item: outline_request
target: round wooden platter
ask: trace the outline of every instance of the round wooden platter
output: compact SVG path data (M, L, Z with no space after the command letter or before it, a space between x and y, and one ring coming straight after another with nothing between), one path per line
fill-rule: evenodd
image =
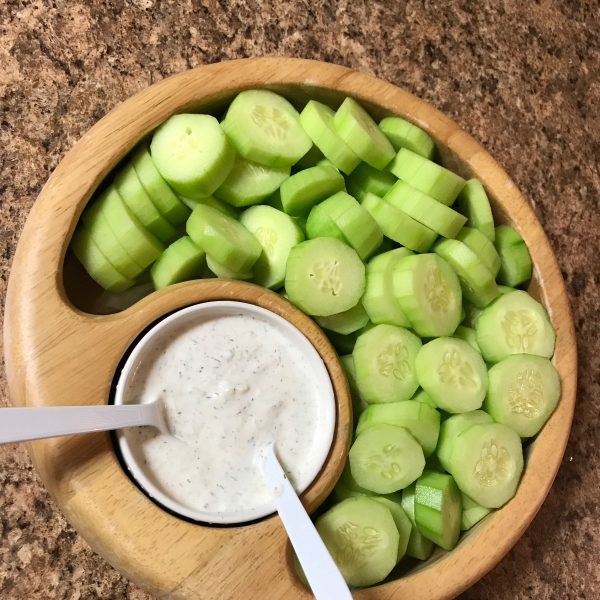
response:
M399 114L427 131L437 142L442 163L465 177L479 177L489 194L497 221L511 223L527 242L535 267L530 292L547 306L558 335L554 361L562 380L560 404L536 440L527 446L528 465L515 498L464 536L455 551L438 553L399 579L390 580L378 587L352 592L357 599L388 599L437 600L453 598L493 567L516 542L539 509L555 477L568 438L575 400L577 362L573 325L563 280L543 230L515 185L493 159L466 133L434 108L410 94L376 78L331 64L282 58L236 60L202 67L168 78L122 103L83 136L52 174L31 211L16 252L8 289L5 319L5 355L12 403L21 406L39 406L106 403L118 363L136 336L158 317L179 307L211 299L243 299L271 309L301 327L327 362L338 396L338 421L335 442L324 470L302 499L313 510L330 490L339 475L347 449L351 419L347 386L330 344L313 322L276 294L254 286L219 280L190 282L156 292L122 313L107 316L93 315L76 308L66 295L65 277L63 265L67 248L80 214L98 185L141 138L172 114L191 111L219 113L240 90L265 87L281 93L299 107L312 98L336 108L348 94L363 104L376 118ZM188 523L163 511L142 494L121 469L108 434L91 434L33 442L28 448L41 478L67 518L98 553L129 578L158 598L220 600L251 598L292 600L313 597L294 576L287 539L277 516L245 527L215 528Z

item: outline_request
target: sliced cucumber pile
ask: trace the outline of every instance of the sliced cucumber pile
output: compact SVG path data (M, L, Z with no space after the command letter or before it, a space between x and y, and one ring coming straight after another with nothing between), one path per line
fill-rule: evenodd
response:
M437 545L452 551L461 534L514 497L524 466L522 442L538 434L560 401L561 380L551 361L557 337L546 309L521 287L532 277L532 260L524 240L510 225L496 225L485 188L477 179L466 180L433 161L437 151L432 137L415 125L395 115L377 122L355 99L345 98L337 111L313 99L300 108L270 90L246 90L234 97L221 123L212 115L180 114L168 119L136 147L82 213L71 242L71 249L90 275L118 305L131 306L126 296L145 285L157 290L186 281L210 277L245 280L278 292L321 326L339 355L351 392L355 430L346 466L330 497L331 507L317 519L317 528L348 584L361 587L381 582L404 556L427 560Z

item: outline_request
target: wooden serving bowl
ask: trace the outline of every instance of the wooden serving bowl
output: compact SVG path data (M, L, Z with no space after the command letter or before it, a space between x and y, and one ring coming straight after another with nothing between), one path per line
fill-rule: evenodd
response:
M276 294L251 285L220 280L188 282L154 293L122 313L104 316L90 314L76 307L66 294L65 285L88 294L91 285L62 269L67 248L81 211L99 184L142 137L175 112L219 112L242 89L268 88L282 94L300 107L312 97L336 108L347 95L353 96L377 118L398 114L417 124L435 138L442 163L465 177L479 177L488 192L497 222L511 223L526 240L535 266L530 292L547 307L557 334L554 362L563 383L559 405L535 441L526 446L527 466L515 498L466 534L450 554L441 551L400 578L353 593L355 598L431 600L452 599L493 567L515 543L538 511L558 470L570 430L576 391L576 348L572 320L562 277L542 228L516 186L483 148L449 119L423 101L379 79L328 63L282 58L236 60L200 67L166 79L119 105L84 135L54 171L33 207L17 249L8 288L5 321L6 365L12 403L21 406L106 403L118 363L135 337L160 316L184 305L211 299L242 299L266 307L300 326L327 362L338 399L338 421L335 441L326 466L302 499L313 510L331 489L343 466L351 423L347 386L330 344L312 321ZM134 486L120 467L108 434L90 434L34 442L28 448L41 478L67 518L98 553L129 578L158 598L220 600L251 598L292 600L312 597L294 575L286 535L277 516L249 526L224 528L204 527L181 520L161 510Z

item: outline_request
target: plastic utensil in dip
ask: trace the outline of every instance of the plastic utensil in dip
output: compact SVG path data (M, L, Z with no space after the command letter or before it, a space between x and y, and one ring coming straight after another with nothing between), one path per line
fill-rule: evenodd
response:
M148 494L165 507L193 520L225 524L246 522L266 516L275 510L273 500L262 479L261 469L268 445L275 442L281 462L298 494L312 482L325 462L333 437L335 422L335 403L332 385L322 359L307 338L288 321L263 308L241 302L219 301L199 304L180 310L157 323L134 348L117 382L115 404L147 403L162 397L165 402L167 421L175 436L161 433L152 428L134 427L118 431L117 437L123 458L133 477Z

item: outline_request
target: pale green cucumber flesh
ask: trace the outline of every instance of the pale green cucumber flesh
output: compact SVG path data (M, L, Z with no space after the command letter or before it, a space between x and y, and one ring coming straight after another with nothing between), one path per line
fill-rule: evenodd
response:
M241 214L240 221L254 236L259 242L262 248L262 252L252 268L253 274L253 282L269 289L278 289L284 282L287 262L291 249L305 239L302 231L294 219L270 206L256 206L248 209Z
M324 159L324 155L321 151L317 146L313 144L306 154L295 164L295 167L299 169L305 169L310 168L316 166L318 162Z
M408 486L422 474L425 464L425 460L421 446L405 428L389 425L380 425L370 428L358 435L349 452L349 458L352 476L360 486L380 494L386 494L400 490Z
M461 492L462 500L462 506L463 508L461 518L461 531L469 530L491 512L491 509L480 506L465 494Z
M222 184L214 193L215 197L226 202L235 207L244 207L259 204L277 190L290 177L290 167L270 167L243 158L237 155L231 170Z
M322 202L312 208L306 223L306 230L308 239L314 239L324 237L332 237L344 243L347 243L345 236L330 215L326 205Z
M240 155L249 160L273 167L292 166L308 152L312 145L311 140L302 127L299 114L285 98L271 91L258 89L260 90L247 90L239 93L230 105L222 125Z
M478 319L476 328L478 345L485 360L490 363L496 363L513 354L533 354L550 358L554 354L555 338L555 332L547 313L544 307L526 292L519 290L500 296L482 312Z
M334 125L341 138L361 159L373 167L382 170L395 156L394 148L386 137L363 107L358 104L354 99L347 97L336 112L334 118Z
M239 210L228 203L218 199L213 196L209 196L198 199L193 199L180 196L179 197L182 203L192 211L200 204L208 206L217 210L222 213L235 219L239 219Z
M235 149L216 119L210 115L190 114L179 114L171 117L157 128L153 136L150 148L153 161L161 175L178 193L185 197L194 199L209 196L222 184L233 166L235 155Z
M397 263L393 272L393 283L395 298L417 334L423 337L450 335L454 332L460 321L462 296L460 283L453 269L441 258L433 253L402 257Z
M437 405L425 390L419 388L416 392L411 399L412 400L424 403L434 408L437 408Z
M450 471L461 491L469 496L480 505L487 508L499 508L514 496L523 470L523 453L520 436L508 426L498 423L489 424L472 425L457 437L451 456Z
M365 497L354 497L338 503L320 517L316 523L316 529L348 585L357 587L371 585L382 581L391 571L397 562L399 543L399 533L389 509L381 504Z
M119 273L98 248L86 229L82 226L76 230L71 241L71 246L76 256L91 277L102 287L106 290L113 292L121 292L133 285L134 281Z
M353 353L358 387L366 401L370 403L396 402L409 399L415 392L418 386L414 366L415 357L422 345L420 339L405 328L385 324L376 326L361 335L357 340Z
M319 316L327 316L343 312L355 306L363 295L365 284L365 267L355 251L344 243L336 239L327 237L320 237L300 243L290 251L286 268L285 287L291 302L310 315Z
M473 251L488 270L496 277L501 267L501 259L493 243L482 232L477 229L464 226L456 236L456 239L462 242Z
M433 157L435 146L433 139L421 129L415 125L399 117L386 117L380 121L379 127L391 143L397 153L401 148L405 148L428 159Z
M453 549L457 544L460 533L460 527L462 512L462 503L461 494L452 476L434 471L426 470L416 482L415 495L415 519L420 533L448 551Z
M436 233L407 215L400 210L371 193L367 193L362 200L361 204L373 217L379 225L384 235L402 245L416 252L427 252L431 247L437 237Z
M440 430L440 413L434 408L425 403L411 400L370 405L360 416L356 430L357 436L371 427L384 424L405 427L422 447L426 459L435 451Z
M314 205L345 189L345 180L338 170L333 167L317 166L298 172L281 184L280 194L283 211L293 216L307 216Z
M353 333L346 335L340 334L330 331L325 332L331 342L339 355L351 354L355 346L357 338L363 333L374 327L374 324L369 321L365 327Z
M524 241L511 226L503 225L497 227L495 231L496 237L495 242L495 246L500 256L501 264L497 277L498 283L511 287L515 287L529 280L532 274L532 263L530 254Z
M458 210L467 217L466 226L477 229L494 243L495 238L494 221L489 201L483 186L479 180L475 179L470 179L465 185L459 194L457 200Z
M493 366L489 371L488 391L483 408L499 423L507 425L516 431L521 438L531 437L537 434L555 409L561 394L561 383L557 370L548 358L524 354L510 356Z
M184 222L190 215L190 211L179 199L176 194L160 174L153 161L148 147L146 143L142 141L132 153L132 162L136 172L145 190L159 211L173 226L177 226Z
M334 127L334 111L329 107L311 99L302 111L300 118L303 127L313 142L323 153L326 159L343 173L350 174L354 169L362 161L347 145L341 138Z
M415 360L415 369L419 385L426 391L440 408L450 413L463 413L481 408L487 390L488 376L485 363L481 355L466 341L449 337L440 337L424 345L419 351Z
M452 415L441 424L440 432L436 452L439 460L444 469L448 471L450 469L452 453L454 446L459 435L469 427L473 425L486 424L494 422L493 418L487 413L482 410L475 410L465 413Z
M207 254L206 259L208 269L218 278L231 279L246 281L252 279L254 274L252 270L246 271L234 271L217 262L215 259L208 255Z
M453 337L467 341L476 350L480 353L480 349L477 343L477 338L476 329L472 328L461 325L459 325L454 332Z
M351 308L344 312L328 316L316 316L315 320L321 328L341 334L347 335L359 330L365 326L369 321L369 317L360 301L356 306Z
M388 202L428 228L447 238L454 238L466 222L466 217L403 181L399 180L384 196L384 200Z
M388 167L395 176L447 206L451 206L465 184L464 179L441 166L402 147Z
M412 525L400 503L381 496L372 496L372 500L381 504L389 509L399 534L399 544L397 562L398 562L405 556L412 527Z
M353 414L353 421L355 428L360 416L366 409L369 406L362 396L356 382L356 373L352 354L339 356L339 359L348 382L351 395Z
M415 494L416 482L415 482L403 490L401 505L410 521L412 526L406 553L409 556L422 560L427 560L431 555L434 549L434 543L420 533L417 527L415 519Z
M258 241L244 226L234 219L207 205L200 204L195 208L187 222L186 227L187 232L193 242L203 250L214 261L229 270L241 273L249 272L262 252L262 247Z
M478 307L483 308L499 295L497 285L492 274L483 264L473 251L460 241L452 239L440 239L434 245L432 250L446 260L455 271L460 281L464 297Z
M187 235L174 242L169 246L152 266L150 273L154 287L158 290L173 284L194 279L200 278L206 266L206 255Z
M396 182L397 178L387 170L379 170L371 166L365 162L361 162L347 178L350 193L358 200L360 201L367 191L376 195L382 198ZM353 185L360 197L354 195L350 189Z

